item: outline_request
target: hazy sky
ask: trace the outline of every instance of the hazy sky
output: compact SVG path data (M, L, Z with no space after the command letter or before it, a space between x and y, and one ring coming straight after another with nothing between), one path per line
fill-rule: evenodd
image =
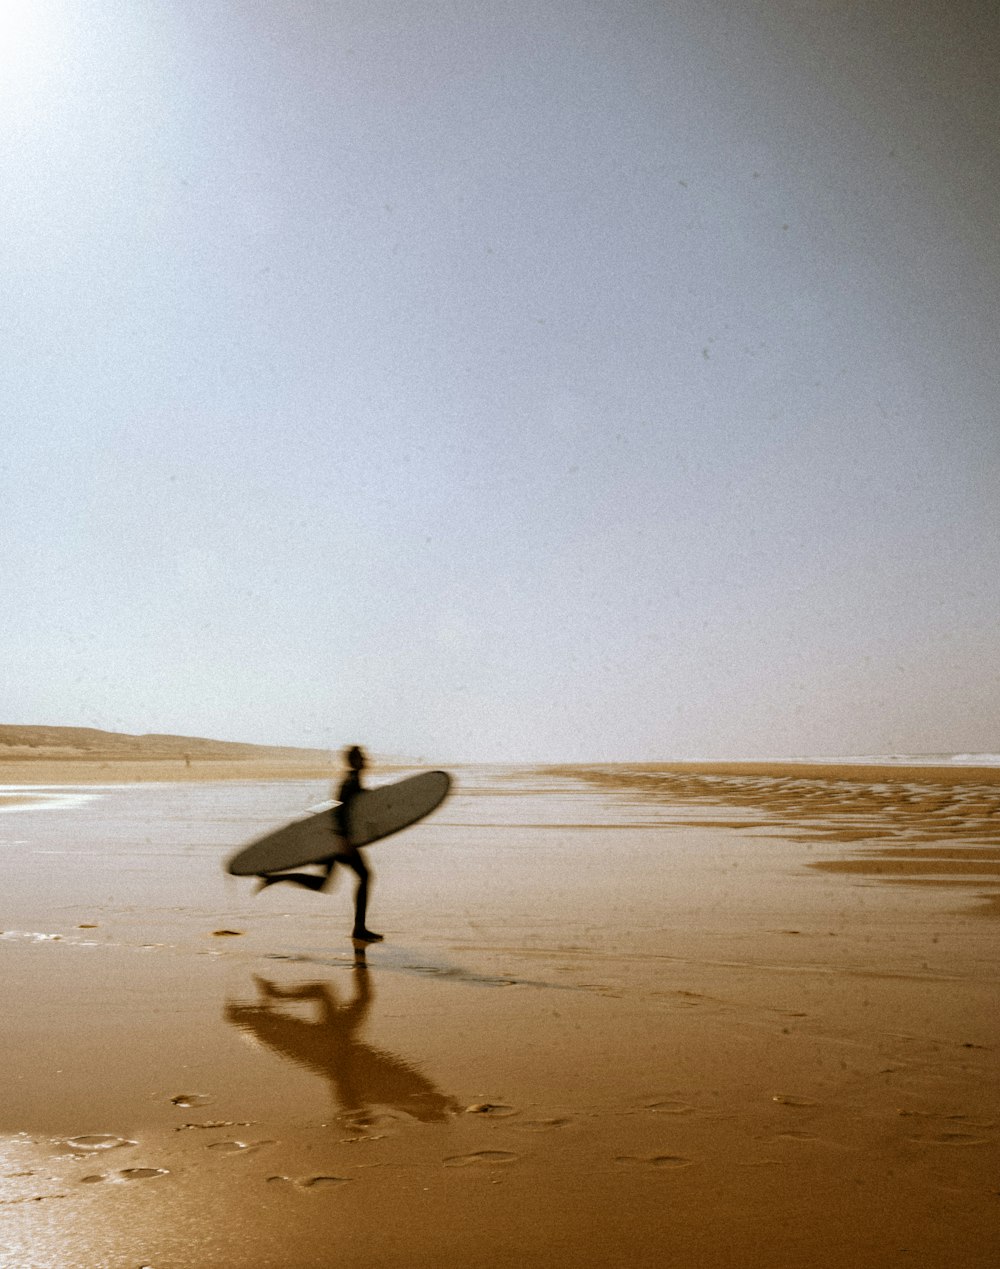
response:
M1000 24L995 0L489 0L4 0L0 5L0 366L3 528L0 720L322 745L354 741L431 760L718 757L1000 749Z

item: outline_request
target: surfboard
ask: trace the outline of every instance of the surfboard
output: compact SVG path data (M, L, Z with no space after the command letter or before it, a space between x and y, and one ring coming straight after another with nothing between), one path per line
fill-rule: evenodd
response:
M362 791L349 804L347 814L347 842L360 847L392 835L424 818L439 806L449 792L451 777L442 770L418 774L393 783ZM226 870L234 876L249 876L285 870L319 862L344 849L345 840L336 830L332 811L324 809L293 821L257 839L241 849L227 861Z

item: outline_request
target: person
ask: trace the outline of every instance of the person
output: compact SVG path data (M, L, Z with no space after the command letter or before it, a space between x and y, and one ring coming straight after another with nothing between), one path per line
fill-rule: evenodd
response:
M260 874L260 889L283 881L319 892L326 889L336 866L341 864L351 869L358 879L355 895L355 910L352 937L356 940L367 943L382 941L384 936L368 929L366 923L369 892L372 874L360 850L350 842L349 827L349 811L351 802L362 792L361 774L367 764L363 750L356 745L346 749L344 755L347 771L338 791L339 805L332 810L333 829L337 839L338 851L317 862L324 871L320 874L291 872Z

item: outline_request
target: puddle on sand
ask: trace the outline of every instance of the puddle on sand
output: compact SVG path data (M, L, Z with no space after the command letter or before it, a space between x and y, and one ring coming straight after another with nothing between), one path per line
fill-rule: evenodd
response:
M137 1146L137 1141L107 1134L87 1134L63 1140L63 1144L69 1146L74 1152L94 1152L117 1148Z

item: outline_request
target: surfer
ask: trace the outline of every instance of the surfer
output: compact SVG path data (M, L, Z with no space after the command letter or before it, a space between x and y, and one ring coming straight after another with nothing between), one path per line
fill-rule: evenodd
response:
M363 750L356 745L345 750L344 755L347 771L338 791L339 805L332 810L333 828L340 847L337 852L317 862L324 871L320 874L292 872L260 874L260 889L284 880L318 892L326 889L337 864L342 864L353 871L358 879L355 895L355 912L352 938L364 942L381 942L384 936L367 929L366 916L371 872L359 849L349 842L348 812L351 802L362 791L361 774L367 764Z

